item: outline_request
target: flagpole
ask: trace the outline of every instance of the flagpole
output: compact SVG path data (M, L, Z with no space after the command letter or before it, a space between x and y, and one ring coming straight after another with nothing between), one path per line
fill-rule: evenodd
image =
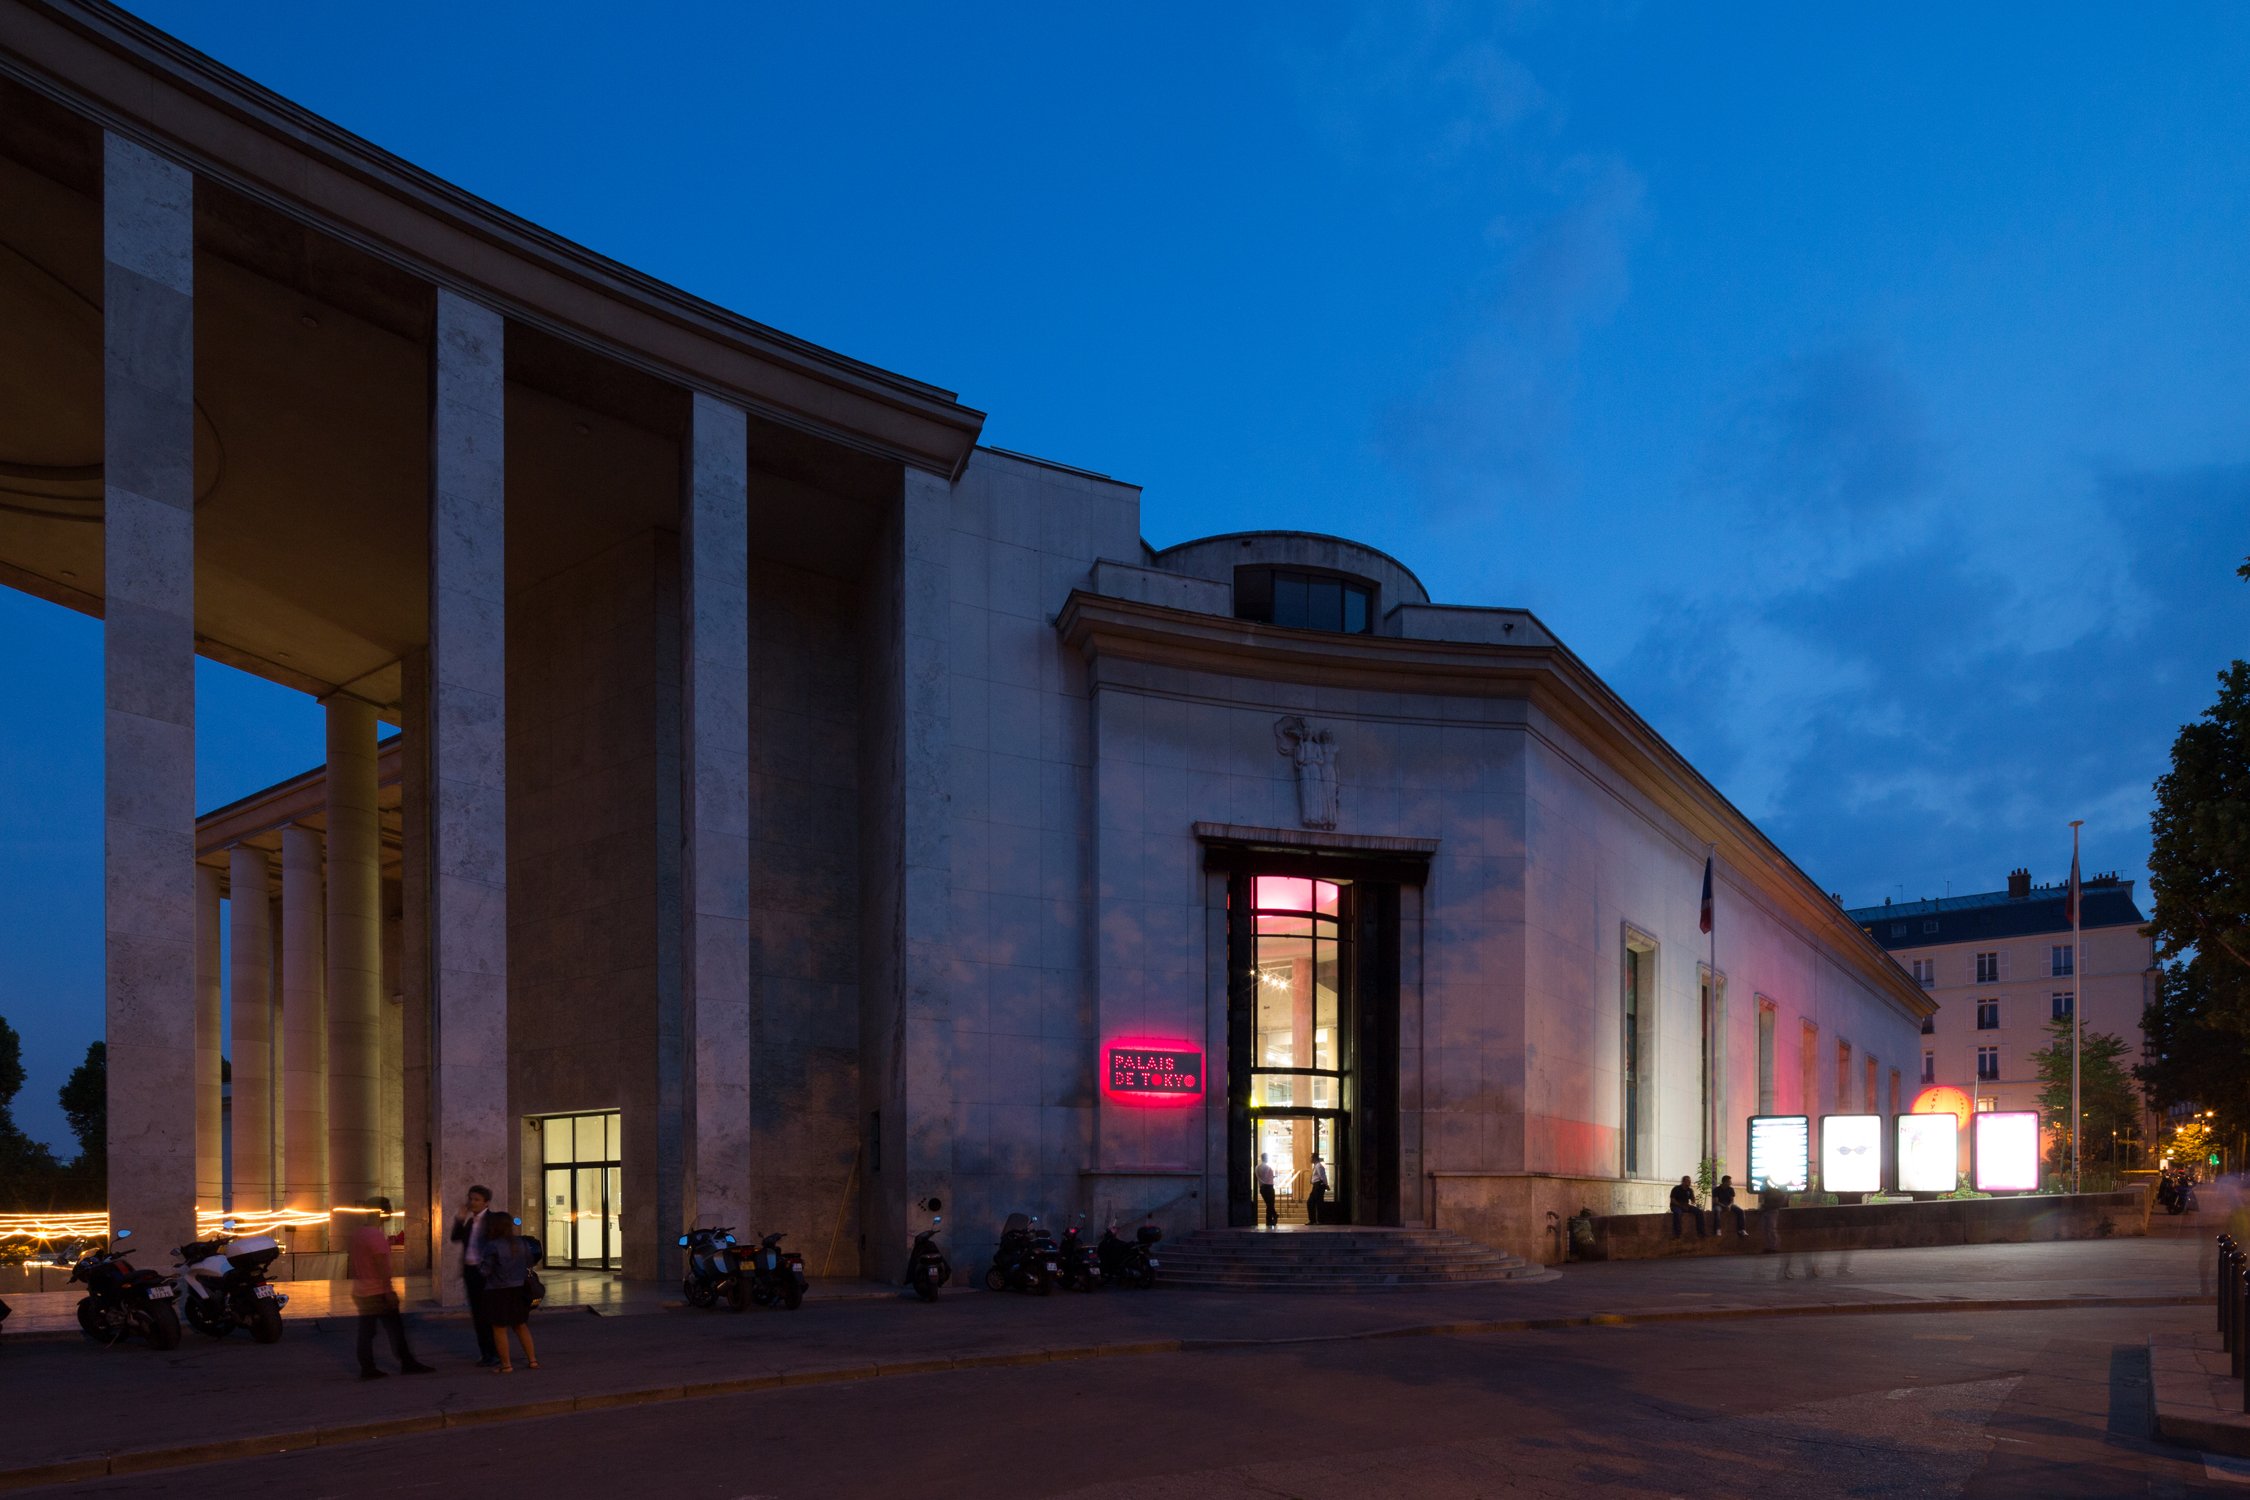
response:
M2072 971L2073 987L2070 1014L2072 1033L2072 1073L2070 1133L2073 1194L2081 1190L2081 1139L2082 1133L2081 1070L2082 1008L2077 1002L2084 996L2083 983L2086 971L2082 942L2082 894L2079 853L2081 820L2070 820L2073 836L2073 856L2070 877L2070 903L2072 919Z
M1719 978L1716 962L1716 916L1715 841L1707 846L1707 867L1712 883L1712 910L1709 937L1708 1015L1704 1023L1713 1040L1705 1064L1707 1073L1720 1069L1724 1046L1723 1036L1719 1032ZM1717 1118L1718 1106L1718 1089L1715 1081L1707 1075L1705 1085L1707 1119L1705 1123L1706 1135L1711 1143L1710 1153L1715 1160L1725 1150Z

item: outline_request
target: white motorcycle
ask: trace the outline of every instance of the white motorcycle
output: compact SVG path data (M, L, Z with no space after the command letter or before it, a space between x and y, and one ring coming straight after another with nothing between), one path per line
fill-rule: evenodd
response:
M255 1342L268 1345L282 1338L282 1309L290 1299L267 1282L266 1270L282 1251L276 1240L266 1236L235 1238L223 1236L179 1247L176 1276L181 1295L181 1310L187 1323L209 1337L224 1338L238 1326L247 1328ZM231 1232L234 1222L228 1219L221 1227Z

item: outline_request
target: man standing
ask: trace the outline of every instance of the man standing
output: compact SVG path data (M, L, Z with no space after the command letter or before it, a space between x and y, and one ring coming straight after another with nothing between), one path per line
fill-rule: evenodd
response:
M485 1283L481 1265L483 1254L483 1217L491 1203L491 1191L483 1185L473 1185L467 1192L462 1210L453 1222L450 1239L462 1247L460 1267L479 1351L479 1366L498 1367L500 1360L492 1327L485 1309Z
M403 1374L430 1373L433 1368L415 1359L408 1346L399 1301L391 1278L390 1245L386 1222L391 1209L389 1199L376 1197L360 1205L363 1211L348 1238L348 1260L358 1318L356 1350L363 1382L384 1376L374 1359L374 1343L378 1324L387 1330L391 1347Z
M1311 1185L1307 1199L1308 1223L1316 1225L1320 1223L1329 1191L1329 1176L1321 1155L1316 1152L1311 1155Z
M1708 1235L1704 1214L1697 1202L1691 1178L1684 1174L1678 1184L1670 1191L1669 1206L1672 1238L1681 1238L1680 1218L1683 1213L1692 1214L1699 1239Z
M1278 1222L1275 1189L1275 1175L1265 1153L1260 1153L1256 1173L1256 1183L1259 1196L1263 1201L1267 1229L1276 1229Z

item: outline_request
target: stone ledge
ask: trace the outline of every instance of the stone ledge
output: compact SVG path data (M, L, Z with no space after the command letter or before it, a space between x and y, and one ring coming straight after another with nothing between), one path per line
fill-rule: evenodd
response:
M2149 1335L2152 1416L2156 1434L2164 1440L2219 1454L2250 1458L2250 1414L2244 1413L2244 1383L2231 1375L2229 1356L2222 1350L2217 1332L2158 1333Z

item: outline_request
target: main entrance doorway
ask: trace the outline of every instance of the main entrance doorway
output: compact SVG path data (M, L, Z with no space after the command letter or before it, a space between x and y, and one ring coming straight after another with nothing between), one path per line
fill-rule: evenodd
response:
M1283 1224L1350 1223L1348 1208L1339 1189L1351 1179L1348 1163L1349 1114L1341 1110L1253 1110L1252 1118L1259 1159L1274 1170L1276 1221ZM1324 1180L1328 1191L1316 1195L1315 1188ZM1263 1223L1263 1204L1257 1206Z
M550 1117L538 1121L542 1145L543 1247L550 1265L614 1270L621 1264L619 1114L615 1111Z
M1254 1188L1262 1166L1272 1171L1278 1217L1303 1224L1317 1211L1323 1222L1351 1222L1351 1177L1346 1158L1350 1134L1348 1087L1352 1069L1350 973L1346 917L1348 888L1344 883L1304 876L1260 874L1245 882L1252 907L1249 964L1255 987L1248 997L1250 1062L1247 1101L1253 1160L1248 1164ZM1315 1207L1315 1185L1324 1179L1327 1189ZM1253 1198L1252 1209L1262 1217L1263 1205Z

